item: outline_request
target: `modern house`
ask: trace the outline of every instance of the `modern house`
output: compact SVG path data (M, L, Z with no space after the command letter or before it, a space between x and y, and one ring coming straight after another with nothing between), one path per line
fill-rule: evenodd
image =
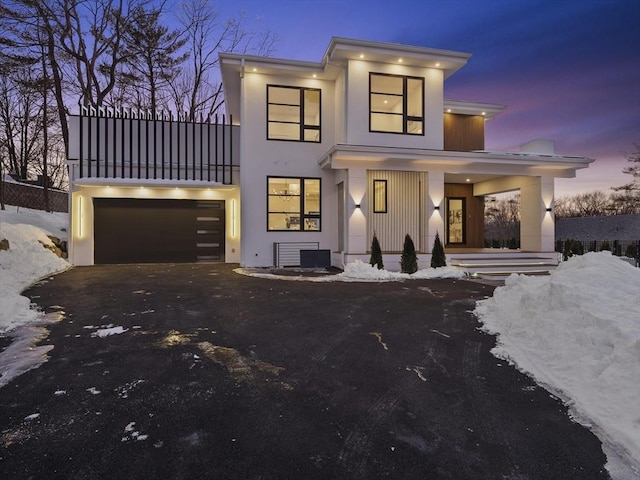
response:
M338 267L359 258L367 262L373 234L380 240L387 269L398 265L405 234L413 238L421 267L428 266L436 232L443 240L448 258L483 250L484 196L519 189L521 201L521 253L543 256L554 251L554 177L574 177L577 169L586 168L593 160L583 157L555 155L551 141L535 140L514 153L485 151L485 124L504 110L505 106L444 99L444 82L466 64L471 54L420 47L338 38L332 39L320 63L228 53L219 54L227 116L220 121L189 122L160 112L100 111L86 110L71 119L70 181L71 185L71 261L77 265L126 262L219 260L249 267L300 265L300 250L327 250L330 263Z

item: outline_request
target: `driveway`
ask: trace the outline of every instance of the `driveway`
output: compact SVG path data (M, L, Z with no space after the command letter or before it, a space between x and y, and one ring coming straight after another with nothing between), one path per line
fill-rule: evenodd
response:
M319 283L252 278L236 274L228 264L183 264L84 267L72 269L25 292L46 311L64 311L63 320L51 326L45 344L54 345L48 362L0 388L0 478L15 479L304 479L564 479L607 479L599 439L569 418L562 403L509 365L489 354L496 339L479 331L472 311L476 300L491 295L493 287L467 280L420 280L392 283Z

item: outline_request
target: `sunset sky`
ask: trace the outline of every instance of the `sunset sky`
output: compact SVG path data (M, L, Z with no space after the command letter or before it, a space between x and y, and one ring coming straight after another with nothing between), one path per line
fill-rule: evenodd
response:
M580 171L575 179L556 181L556 196L601 189L606 190L629 181L631 177L620 172L628 163L626 159L640 141L640 0L396 0L225 0L217 2L220 18L236 18L245 11L247 27L253 31L270 30L279 37L274 57L320 62L332 36L414 45L473 53L470 63L445 82L445 98L502 104L508 107L504 113L487 124L486 149L518 151L518 146L536 138L546 138L554 140L557 154L586 156L597 160L589 169Z

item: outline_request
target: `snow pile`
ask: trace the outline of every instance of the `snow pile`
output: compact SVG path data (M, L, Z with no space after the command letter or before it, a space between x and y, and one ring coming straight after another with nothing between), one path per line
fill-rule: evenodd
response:
M457 278L461 278L465 276L464 270L451 266L436 268L431 268L420 270L412 274L393 272L381 269L356 259L354 262L346 264L343 272L335 275L330 275L314 277L310 276L298 276L280 275L269 273L263 273L250 269L240 268L233 270L237 273L262 278L296 281L325 282L377 282L398 281L416 279Z
M593 430L603 441L606 447L640 466L640 270L606 252L599 252L575 257L563 263L548 277L532 277L513 275L507 278L505 286L496 289L492 298L478 302L475 312L487 333L498 334L497 346L491 352L496 356L513 362L566 401L581 420L594 423Z
M53 230L58 237L62 226L66 224L66 214L54 216L48 213L25 209L17 212L0 211L0 240L5 239L9 241L9 250L0 250L0 334L23 324L36 320L40 316L37 311L30 309L30 300L19 294L24 290L40 279L53 273L63 271L69 267L68 263L42 245L54 246L46 234ZM25 221L35 225L23 224L19 223L18 219L21 215L25 215ZM48 225L51 229L46 231L36 226L42 224Z

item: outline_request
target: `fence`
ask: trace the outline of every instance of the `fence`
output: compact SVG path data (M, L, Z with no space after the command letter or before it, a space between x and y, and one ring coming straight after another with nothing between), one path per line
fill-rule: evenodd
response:
M132 109L81 107L79 116L72 116L69 160L78 162L76 173L79 178L93 177L127 179L197 180L233 184L233 168L239 162L235 162L238 140L231 117L218 116L197 122L189 121L186 115L175 115L171 112Z
M0 184L0 195L2 195L4 204L39 210L46 210L45 206L44 191L43 187L19 183L12 181L2 181ZM68 193L63 191L52 189L48 189L49 203L49 211L58 212L68 212Z
M640 240L590 240L586 241L570 239L564 240L556 240L556 251L563 254L564 259L572 255L580 255L588 252L609 251L614 255L620 257L625 257L635 260L635 266L640 266Z

